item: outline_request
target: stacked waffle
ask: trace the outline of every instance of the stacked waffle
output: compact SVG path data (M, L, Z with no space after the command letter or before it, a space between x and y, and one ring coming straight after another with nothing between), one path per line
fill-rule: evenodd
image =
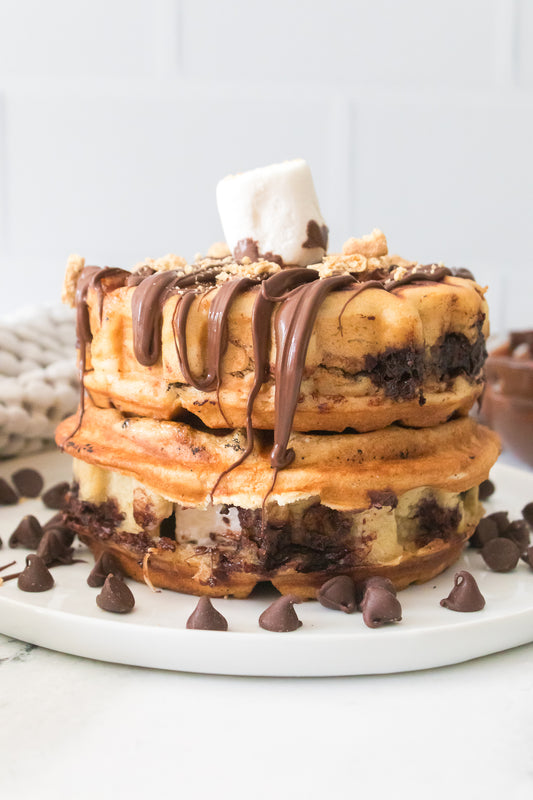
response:
M299 160L225 179L219 184L218 201L229 249L219 246L192 265L174 256L145 262L132 271L87 267L75 256L68 263L65 297L76 295L80 369L84 387L78 415L63 422L57 430L57 443L74 456L74 482L66 511L70 524L97 556L110 551L128 576L159 586L196 594L247 596L259 581L270 581L282 592L312 598L323 581L342 573L360 580L376 574L390 577L398 588L433 577L454 561L482 515L477 492L500 451L495 435L466 416L482 390L488 317L483 292L468 273L390 256L382 233L347 241L341 254L326 256L327 234L306 163Z

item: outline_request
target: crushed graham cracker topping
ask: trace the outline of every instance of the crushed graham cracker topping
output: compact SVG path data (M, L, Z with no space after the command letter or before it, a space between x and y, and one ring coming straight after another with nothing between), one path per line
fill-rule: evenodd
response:
M139 271L144 267L148 267L158 272L174 270L187 274L195 268L189 264L184 257L173 254L168 254L166 255L155 259L151 258L147 258L142 262L135 264L134 271Z
M226 242L214 242L209 248L207 252L207 257L214 259L223 259L231 256L231 252Z
M376 228L369 234L365 235L360 238L350 238L344 243L342 251L344 255L360 255L369 258L378 257L387 255L388 251L387 241L384 233L380 229Z
M75 307L75 300L77 283L85 265L85 259L77 254L72 254L68 257L64 281L61 294L61 299L63 303L73 308Z

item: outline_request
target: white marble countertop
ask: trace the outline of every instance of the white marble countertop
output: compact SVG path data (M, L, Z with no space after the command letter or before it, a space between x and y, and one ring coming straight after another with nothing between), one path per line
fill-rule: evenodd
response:
M161 671L93 661L49 651L0 636L0 755L0 798L77 798L209 798L322 798L371 795L377 799L393 793L395 798L531 798L533 789L533 644L451 667L394 675L301 679L223 677Z

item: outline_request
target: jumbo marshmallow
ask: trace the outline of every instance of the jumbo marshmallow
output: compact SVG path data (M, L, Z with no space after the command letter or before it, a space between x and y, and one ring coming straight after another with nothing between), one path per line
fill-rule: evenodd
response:
M297 159L225 177L217 184L217 204L227 244L237 261L248 255L254 260L265 258L272 260L281 259L284 264L307 266L321 260L327 249L328 229L321 214L309 166L303 159Z

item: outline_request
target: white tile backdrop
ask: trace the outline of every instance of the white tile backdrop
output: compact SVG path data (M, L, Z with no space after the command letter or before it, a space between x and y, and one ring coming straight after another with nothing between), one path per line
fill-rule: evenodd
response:
M533 325L533 267L530 242L533 216L533 0L268 0L0 0L0 314L27 303L54 300L58 295L66 256L73 250L84 254L91 263L129 266L144 257L174 251L190 257L221 237L214 197L215 182L226 173L301 155L310 162L335 249L349 236L380 226L386 231L392 249L406 255L472 267L481 281L489 283L494 329Z

